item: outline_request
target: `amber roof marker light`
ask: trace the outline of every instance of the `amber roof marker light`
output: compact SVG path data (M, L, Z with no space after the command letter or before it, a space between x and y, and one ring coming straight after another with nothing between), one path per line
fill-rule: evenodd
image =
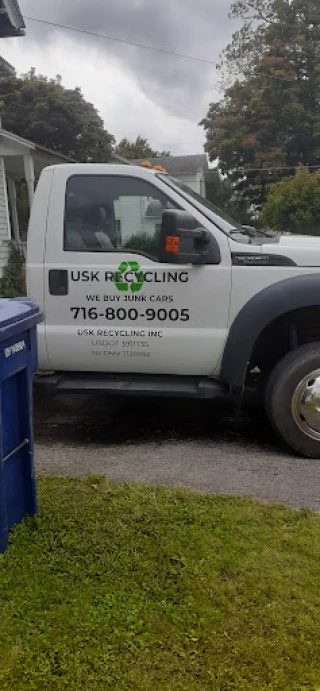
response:
M159 165L157 165L153 167L153 169L164 174L168 174L166 170L166 169ZM140 167L143 167L148 169L152 169L152 165L149 161L145 161L141 163L140 162Z
M154 166L154 170L156 170L164 174L168 174L166 170L166 169L161 166Z

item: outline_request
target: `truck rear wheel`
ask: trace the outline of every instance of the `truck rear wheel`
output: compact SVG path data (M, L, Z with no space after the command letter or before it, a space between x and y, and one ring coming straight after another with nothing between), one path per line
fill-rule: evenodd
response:
M265 393L265 406L268 417L277 433L293 450L306 457L320 459L320 341L300 347L282 358L272 372L268 381Z

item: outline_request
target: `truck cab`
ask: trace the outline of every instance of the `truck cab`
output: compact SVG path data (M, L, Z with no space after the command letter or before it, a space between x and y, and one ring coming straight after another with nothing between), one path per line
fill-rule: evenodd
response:
M284 237L268 231L257 231L242 227L204 199L163 171L144 167L98 164L72 164L47 168L43 171L37 189L29 226L27 266L28 295L36 299L45 313L45 322L38 328L39 369L55 373L45 380L61 390L103 389L111 393L186 396L240 400L251 372L255 371L265 391L267 411L279 434L295 451L316 457L320 456L320 422L316 408L320 391L320 239ZM297 368L297 375L288 391L288 374L292 357ZM286 383L280 385L287 404L278 401L279 366ZM279 426L278 406L287 412L288 421ZM304 375L303 363L313 360Z

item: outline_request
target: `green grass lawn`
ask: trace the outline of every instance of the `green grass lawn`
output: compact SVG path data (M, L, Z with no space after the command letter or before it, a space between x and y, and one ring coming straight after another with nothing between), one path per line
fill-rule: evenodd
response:
M99 478L77 479L43 478L38 481L40 509L37 519L27 521L12 532L9 550L0 559L0 691L101 691L108 689L115 691L226 691L237 690L299 691L320 689L320 519L308 511L295 511L284 507L259 504L250 500L207 496L180 490L155 489L138 486L117 486Z

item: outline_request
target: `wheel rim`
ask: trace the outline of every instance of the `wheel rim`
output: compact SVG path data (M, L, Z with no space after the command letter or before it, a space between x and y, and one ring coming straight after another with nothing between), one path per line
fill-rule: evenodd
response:
M292 400L292 413L295 421L300 430L311 439L320 440L320 369L313 371L301 380L294 392Z

